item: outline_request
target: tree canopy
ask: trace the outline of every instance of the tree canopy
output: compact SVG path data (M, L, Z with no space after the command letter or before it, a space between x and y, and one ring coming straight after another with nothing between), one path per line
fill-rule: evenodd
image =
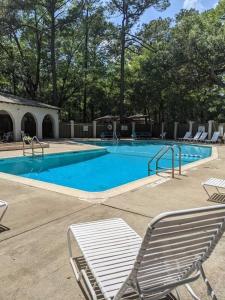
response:
M216 8L200 13L195 10L183 10L173 18L154 20L140 27L135 26L146 9L152 6L160 10L166 10L169 4L169 0L110 0L104 4L98 0L4 0L0 10L0 91L17 95L60 106L62 118L86 122L105 114L121 114L126 115L138 113L148 114L155 122L168 121L186 122L189 118L203 122L211 118L221 122L225 120L225 25L222 18L225 14L225 0L220 0ZM112 22L112 16L118 19L118 22Z

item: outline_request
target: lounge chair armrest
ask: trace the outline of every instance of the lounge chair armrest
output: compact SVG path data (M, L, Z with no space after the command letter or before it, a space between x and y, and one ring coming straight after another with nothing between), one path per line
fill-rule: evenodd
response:
M200 271L196 271L198 272L194 275L185 279L180 281L179 284L177 281L174 285L174 283L166 285L164 285L164 288L167 288L171 290L181 285L184 285L192 282L197 280L201 275L201 272ZM150 291L153 292L153 291L157 293L158 292L163 288L161 287L154 287L156 288L151 288ZM144 293L148 292L148 289L146 289L145 288Z

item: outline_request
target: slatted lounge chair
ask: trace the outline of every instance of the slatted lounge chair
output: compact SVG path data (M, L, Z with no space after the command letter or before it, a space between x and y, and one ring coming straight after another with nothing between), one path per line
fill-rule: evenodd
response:
M221 132L217 131L215 132L214 132L212 137L211 140L208 139L204 141L207 143L217 143L219 139L220 135L220 133Z
M221 194L220 189L225 189L225 181L224 179L214 178L210 178L204 182L202 182L202 185L207 194L208 194L209 198L213 195L211 194L210 194L207 188L208 187L214 187L218 193L219 194Z
M204 272L202 264L207 260L225 231L225 205L217 205L203 208L164 213L153 219L147 228L146 234L143 239L121 219L110 219L87 223L71 225L68 230L68 242L70 261L73 271L78 282L83 280L93 300L97 300L96 291L98 286L105 300L119 300L128 293L134 291L139 295L139 299L145 299L154 300L161 299L167 295L179 286L184 285L195 300L201 300L195 294L189 284L202 276L206 285L209 294L213 300L217 299ZM77 262L77 258L73 256L71 240L72 236L74 238L88 267L79 269ZM94 287L90 281L88 275L90 271L94 279Z
M7 202L0 200L0 223L3 218L4 214L5 214L8 207L8 206Z
M165 139L167 134L167 132L164 132L160 134L160 138L163 139Z
M198 141L202 133L202 131L198 131L193 138L189 138L185 139L188 141Z
M198 142L204 142L206 139L208 135L208 133L207 132L203 132L198 140Z
M189 132L186 132L183 138L178 138L178 140L185 140L191 138L192 133L190 132L192 131L187 131Z

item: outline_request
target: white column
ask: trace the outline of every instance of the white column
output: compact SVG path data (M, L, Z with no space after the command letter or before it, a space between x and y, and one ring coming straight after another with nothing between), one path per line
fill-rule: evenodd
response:
M70 120L70 127L71 135L70 133L72 139L73 137L74 139L74 121L72 120Z
M113 137L116 137L117 136L116 132L117 128L117 122L115 121L113 121Z
M43 137L42 128L43 119L37 119L36 126L36 133L39 140L40 138L40 141Z
M178 122L174 122L174 137L175 141L177 138L178 124Z
M209 120L208 123L208 139L211 139L212 135L213 127L214 120Z
M56 121L55 120L54 129L54 138L58 139L59 137L59 122L58 117Z
M192 133L194 121L189 121L189 131Z
M93 138L96 138L97 134L97 121L93 121Z
M136 132L135 134L135 126L136 124L133 120L132 122L132 136L135 136Z
M161 128L161 138L163 139L165 137L163 136L165 123L163 122L162 121Z
M21 118L15 118L14 121L14 125L13 123L14 127L14 131L13 134L14 132L14 137L15 141L20 141L21 139Z

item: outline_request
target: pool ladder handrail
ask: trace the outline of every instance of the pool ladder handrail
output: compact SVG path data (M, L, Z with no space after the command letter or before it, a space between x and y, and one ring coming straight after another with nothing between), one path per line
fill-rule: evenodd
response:
M168 145L162 148L157 152L155 156L150 159L148 163L148 176L150 175L151 169L151 164L154 159L156 159L156 173L157 175L159 173L158 169L169 170L166 168L160 168L159 166L159 162L162 157L171 150L172 158L172 178L176 177L175 176L175 147L177 147L179 152L179 175L181 175L182 171L181 172L182 162L182 150L180 145L175 145L175 144L173 145Z
M25 139L26 141L26 136L24 136L23 139L23 155L26 156L26 153L29 154L32 154L33 158L36 155L42 154L43 157L44 153L44 149L43 145L39 140L37 137L38 136L34 136L31 140L32 141L27 140L29 144L30 146L31 144L31 148L32 152L30 153L29 151L27 152L26 149L25 144L26 146ZM40 145L41 149L41 152L37 150L34 146L34 141L36 141L36 143Z
M156 159L158 155L159 155L164 152L168 150L166 149L170 146L166 145L168 146L165 146L161 148L160 149L148 162L148 176L149 176L151 171L154 171L151 169L151 165L152 161Z

